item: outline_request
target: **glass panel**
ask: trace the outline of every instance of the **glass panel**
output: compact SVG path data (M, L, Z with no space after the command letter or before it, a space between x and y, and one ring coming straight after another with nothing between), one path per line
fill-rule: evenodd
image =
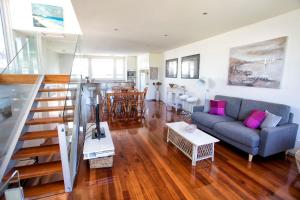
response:
M72 70L72 74L77 75L83 75L81 76L85 77L89 76L89 62L88 58L78 58L78 57L74 59L74 62Z
M114 78L119 79L125 79L125 64L124 59L117 59L116 62L116 72L115 70L116 77Z
M6 67L7 68L3 69L1 73L8 74L37 74L39 71L39 63L37 45L37 41L36 36L28 36L21 33L15 32L15 46L18 51L17 52L16 56L12 59Z
M106 58L103 58L99 59L93 59L91 60L92 78L101 79L113 79L114 67L114 60L112 59Z
M3 31L2 22L2 18L0 14L0 71L2 71L7 65L7 57L6 53L5 44Z

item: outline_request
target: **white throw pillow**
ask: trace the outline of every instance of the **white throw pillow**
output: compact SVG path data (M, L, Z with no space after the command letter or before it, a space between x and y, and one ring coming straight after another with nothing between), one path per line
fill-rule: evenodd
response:
M278 116L266 110L266 117L264 121L263 122L260 127L261 127L261 129L265 128L269 128L276 127L279 123L282 118L281 116Z

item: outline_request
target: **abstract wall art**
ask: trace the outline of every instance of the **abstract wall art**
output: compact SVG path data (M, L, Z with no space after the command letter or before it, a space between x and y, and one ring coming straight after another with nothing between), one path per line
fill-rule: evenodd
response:
M33 25L34 27L38 27L54 29L63 29L64 25L63 7L62 9L62 7L44 4L34 3L32 3L32 11Z
M273 39L238 47L232 48L230 50L230 58L228 80L228 85L246 86L251 87L274 88L280 88L281 81L284 67L285 53L286 45L287 41L287 37L282 37Z

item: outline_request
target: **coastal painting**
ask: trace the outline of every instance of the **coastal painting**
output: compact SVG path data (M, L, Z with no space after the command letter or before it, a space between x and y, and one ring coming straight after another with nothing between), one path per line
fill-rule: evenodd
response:
M284 65L286 44L287 42L287 37L281 37L279 38L273 39L261 42L251 44L230 49L230 62L228 78L228 85L246 86L251 87L274 88L280 88Z
M3 97L5 98L0 98L0 122L1 122L11 117L12 115L12 110L11 101L9 97Z
M33 23L34 27L38 27L54 29L63 29L64 25L63 8L58 6L48 5L46 4L32 3L32 13Z

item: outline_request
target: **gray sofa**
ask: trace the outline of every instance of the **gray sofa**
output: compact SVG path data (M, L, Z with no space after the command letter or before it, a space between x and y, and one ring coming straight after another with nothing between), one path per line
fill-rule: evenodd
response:
M290 107L286 105L265 102L225 96L216 95L215 99L218 100L222 99L227 101L226 108L225 107L226 116L211 115L211 114L204 112L204 106L195 106L191 117L193 122L200 129L248 153L249 155L249 161L251 162L254 155L259 155L264 157L289 150L293 148L295 143L298 128L298 124L293 123L293 115L290 111ZM265 110L282 117L282 118L278 126L273 128L257 129L250 129L243 125L243 122L251 112L253 109Z

